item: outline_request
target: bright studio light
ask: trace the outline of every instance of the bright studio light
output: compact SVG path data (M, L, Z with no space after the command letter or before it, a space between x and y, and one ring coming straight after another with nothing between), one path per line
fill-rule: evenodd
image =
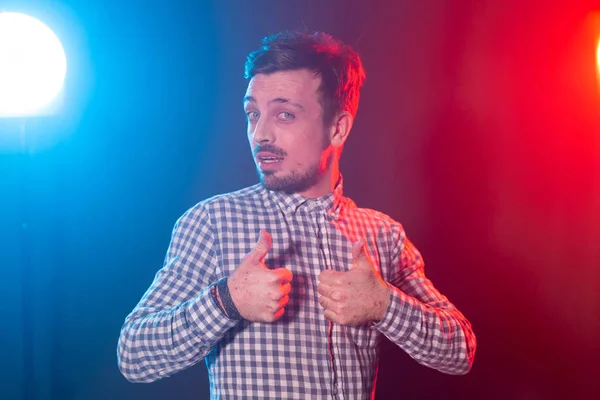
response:
M598 42L596 54L596 59L598 72L600 75L600 40L599 38Z
M62 90L67 67L65 54L62 46L56 35L45 25L36 19L21 13L5 12L0 12L0 117L21 117L43 115L51 113Z

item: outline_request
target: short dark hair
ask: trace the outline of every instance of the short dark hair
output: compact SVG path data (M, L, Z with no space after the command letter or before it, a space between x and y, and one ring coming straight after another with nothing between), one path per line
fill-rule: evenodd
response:
M323 121L325 125L332 123L334 116L343 111L349 111L354 117L357 111L360 94L360 89L366 76L358 53L348 45L328 34L322 32L284 31L264 38L261 47L248 55L245 65L245 78L250 79L258 74L268 74L280 71L307 69L322 77L319 89L323 111Z

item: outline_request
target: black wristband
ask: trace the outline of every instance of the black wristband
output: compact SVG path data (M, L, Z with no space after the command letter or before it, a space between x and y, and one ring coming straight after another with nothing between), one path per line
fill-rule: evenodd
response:
M242 318L235 305L231 297L228 286L227 282L227 278L223 278L216 283L218 294L225 309L225 312L230 319L235 320L241 320Z
M222 305L221 304L217 290L216 284L214 284L210 286L210 294L212 299L216 306L220 309L226 314L226 313Z

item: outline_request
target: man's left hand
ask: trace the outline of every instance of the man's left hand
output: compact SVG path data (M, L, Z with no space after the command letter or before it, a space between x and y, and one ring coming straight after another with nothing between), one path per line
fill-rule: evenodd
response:
M373 262L366 253L364 242L360 240L354 244L352 251L353 263L348 272L341 272L330 270L322 271L318 277L319 282L318 286L319 302L324 309L324 316L331 321L343 325L360 325L381 320L389 303L389 289L375 268Z

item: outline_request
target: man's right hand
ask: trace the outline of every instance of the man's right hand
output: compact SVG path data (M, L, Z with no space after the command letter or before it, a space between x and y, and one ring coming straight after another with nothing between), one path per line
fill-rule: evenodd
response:
M245 256L240 265L227 281L230 294L239 313L244 319L255 322L273 322L281 317L289 300L288 294L291 288L292 272L285 268L268 269L263 261L271 248L272 242L270 235L263 230L253 250Z

